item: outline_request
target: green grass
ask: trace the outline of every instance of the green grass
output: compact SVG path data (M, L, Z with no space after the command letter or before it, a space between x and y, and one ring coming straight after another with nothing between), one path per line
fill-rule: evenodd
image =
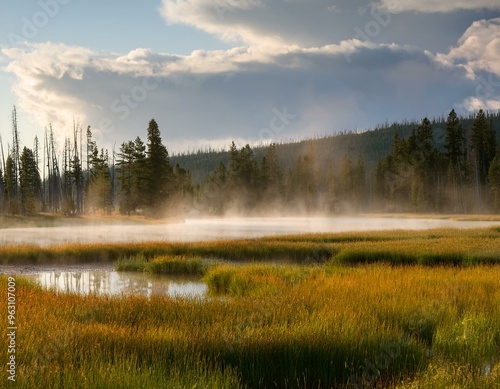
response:
M372 387L405 388L497 388L500 381L500 229L492 228L476 230L393 231L366 233L317 234L215 242L72 245L43 248L0 248L3 262L14 263L28 253L28 262L117 260L116 269L156 273L197 275L209 285L210 296L206 299L128 296L120 297L61 294L41 289L19 277L16 290L19 364L17 372L18 387L37 388L42 381L46 387L107 388L191 387L212 388L327 388ZM0 276L0 295L7 296L7 279ZM5 336L0 343L0 349L8 349ZM0 374L0 380L6 380L5 368Z
M143 255L119 260L115 262L115 270L120 271L144 272L154 274L186 275L191 276L203 276L211 267L215 266L217 262L213 260L202 259L201 257L183 256L176 256L164 255L155 257L149 260L147 260Z
M396 266L370 264L351 267L327 265L251 264L217 264L204 275L214 297L204 300L172 299L168 297L108 297L61 294L41 289L21 279L17 281L17 307L19 367L17 372L18 386L35 389L42 381L47 388L140 387L268 388L393 387L447 387L494 388L500 383L500 266L432 267L418 265ZM7 279L0 279L0 295L6 295ZM0 346L6 350L6 338ZM485 366L489 366L489 374L485 375ZM3 370L0 379L7 379Z
M235 262L261 262L266 261L277 262L281 261L302 264L321 264L327 262L338 264L357 264L381 262L397 265L407 264L440 265L457 265L496 264L500 263L500 230L495 228L469 230L441 229L425 231L395 231L279 236L254 239L223 240L208 242L194 242L188 243L168 242L78 244L68 244L46 247L28 245L0 246L0 263L4 265L21 264L51 264L119 261L124 264L131 258L142 258L147 262L159 256L178 257L196 257Z

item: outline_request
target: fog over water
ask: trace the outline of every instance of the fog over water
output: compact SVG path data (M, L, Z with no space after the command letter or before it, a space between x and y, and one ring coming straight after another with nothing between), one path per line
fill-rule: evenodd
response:
M470 221L458 221L441 219L381 218L346 217L327 218L320 217L281 217L277 218L256 218L188 219L183 222L172 224L134 225L112 225L49 227L0 229L0 244L25 244L48 245L72 242L132 242L155 241L192 241L243 238L252 238L270 235L308 233L388 230L394 229L419 230L437 228L476 228L500 225L500 222Z

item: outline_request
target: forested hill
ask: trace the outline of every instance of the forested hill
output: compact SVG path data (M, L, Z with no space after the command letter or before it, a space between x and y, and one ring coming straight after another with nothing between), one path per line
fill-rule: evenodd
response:
M355 161L361 155L363 159L368 172L374 171L378 161L391 153L394 139L396 133L402 138L408 138L419 125L420 121L407 122L381 126L375 129L361 133L345 132L337 135L288 143L277 143L276 148L279 162L285 171L295 163L297 156L305 154L309 147L313 148L317 166L325 171L331 166L338 166L343 156L347 155L350 159ZM193 183L198 184L204 183L221 161L227 166L229 165L229 150L206 150L194 153L170 156L172 165L178 164L184 168L191 171ZM445 142L446 119L441 118L431 121L437 149L444 151ZM498 138L500 140L500 111L488 114ZM459 119L466 132L466 138L469 138L474 116ZM266 146L253 147L254 157L259 161L265 155Z

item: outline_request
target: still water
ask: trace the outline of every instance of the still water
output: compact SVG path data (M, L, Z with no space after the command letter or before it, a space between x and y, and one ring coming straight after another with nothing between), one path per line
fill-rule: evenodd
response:
M437 228L476 228L500 225L499 222L458 221L441 219L377 218L346 217L330 218L314 217L316 218L282 217L280 218L235 218L213 219L188 219L181 223L172 224L136 225L104 225L73 227L15 228L0 230L0 244L33 244L42 246L65 243L90 242L131 242L154 241L192 241L243 238L254 238L269 235L328 232L367 231L395 229L418 230ZM136 294L147 296L160 295L194 297L204 297L207 292L207 286L198 280L131 273L115 272L110 264L108 268L74 269L64 266L53 269L42 269L36 267L20 273L27 273L44 287L53 288L62 292L70 292L86 294L93 293L113 295ZM19 274L18 269L0 265L0 273Z
M277 218L232 218L210 219L188 219L184 222L173 224L133 225L102 225L75 227L76 226L56 227L0 229L0 244L26 244L47 245L76 242L131 242L154 241L191 241L242 238L252 238L270 235L325 232L367 231L395 229L418 230L436 228L473 228L486 227L500 224L495 222L459 221L440 219L380 218L344 217L331 218L319 217L306 218L302 217L281 217Z
M116 295L120 296L134 294L148 297L155 296L163 296L191 298L202 298L206 296L208 288L206 284L195 278L177 277L158 275L147 275L142 273L122 272L117 272L111 268L95 270L49 270L28 274L24 276L39 283L43 287L61 292L83 294Z

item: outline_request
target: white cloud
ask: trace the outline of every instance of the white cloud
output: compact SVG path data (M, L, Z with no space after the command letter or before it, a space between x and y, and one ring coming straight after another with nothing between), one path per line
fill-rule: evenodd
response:
M234 15L242 13L252 13L261 11L265 8L263 2L257 0L163 0L159 9L160 13L169 24L181 23L190 25L216 35L227 41L237 41L242 38L248 40L252 40L256 36L247 28L235 21ZM232 29L224 28L224 25L230 25Z
M333 6L332 0L163 0L159 10L161 14L168 24L186 24L214 35L226 41L242 43L254 46L278 48L284 46L290 46L297 45L301 47L320 46L338 42L355 36L354 27L358 26L363 28L367 21L355 11L357 4L366 7L370 4L370 0L337 0ZM369 20L374 18L368 13ZM388 17L384 15L384 20Z
M197 50L188 55L158 53L146 48L137 48L125 54L99 51L60 44L40 43L2 50L9 61L6 69L18 79L13 87L19 105L41 127L51 123L61 135L72 129L74 117L93 126L98 141L109 142L131 139L145 130L148 121L153 117L166 128L169 142L184 147L188 144L211 139L218 145L232 138L254 142L288 139L319 135L345 129L365 129L386 121L437 115L459 105L465 111L481 105L486 108L496 106L497 92L478 96L478 78L500 73L499 19L484 20L473 23L448 53L436 55L416 48L353 38L352 14L384 27L389 19L369 12L361 16L354 11L361 5L366 6L370 0L340 1L333 7L328 0L244 0L162 0L161 13L168 22L189 24L224 38L245 42L247 46L215 51ZM295 116L277 131L271 129L276 110L286 110ZM348 33L346 39L333 40L335 30L343 23Z
M472 79L478 71L486 71L500 76L500 18L476 21L467 29L458 42L458 45L450 50L447 54L438 56L442 62L463 66L467 71Z
M464 101L461 105L466 111L471 112L477 112L479 109L495 111L500 110L500 100L493 100L483 99L476 97L471 97L464 100Z
M422 0L418 1L412 0L381 0L376 3L377 7L394 13L405 12L440 13L446 13L461 10L478 10L483 9L500 10L500 2L497 0Z
M384 121L418 117L444 111L472 94L473 86L465 77L465 71L451 65L445 69L428 53L395 45L377 45L373 43L350 40L337 45L307 48L294 47L274 52L258 47L242 47L224 51L197 51L185 56L155 53L147 49L137 49L123 55L49 43L29 45L23 48L2 50L10 61L7 70L18 77L14 87L19 106L42 128L51 122L60 135L71 132L74 116L84 125L91 124L99 143L111 144L144 135L147 122L153 117L157 119L167 144L176 144L183 147L200 139L212 139L214 145L232 138L256 142L299 138L324 134L346 129L365 129Z

